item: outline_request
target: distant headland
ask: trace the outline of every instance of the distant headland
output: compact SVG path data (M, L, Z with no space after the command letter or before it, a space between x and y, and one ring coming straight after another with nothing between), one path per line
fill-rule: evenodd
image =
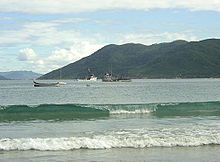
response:
M11 71L7 72L0 72L0 80L28 80L40 77L42 74L37 73L30 71Z

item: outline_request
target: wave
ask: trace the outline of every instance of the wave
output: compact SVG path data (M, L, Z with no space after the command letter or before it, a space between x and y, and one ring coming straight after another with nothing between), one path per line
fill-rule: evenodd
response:
M65 120L86 119L102 117L106 117L109 116L109 112L106 110L102 110L86 106L87 105L67 104L44 104L40 105L14 105L0 106L0 121L15 121L36 120Z
M196 102L174 103L160 103L138 104L98 104L100 105L95 104L91 105L79 104L52 104L30 105L4 105L0 106L0 121L13 121L36 120L64 120L87 119L93 119L106 117L118 115L119 116L125 114L147 114L151 116L162 117L190 116L220 116L220 101L214 102Z
M193 129L188 130L183 128L178 130L176 129L164 130L162 129L154 131L150 130L133 130L134 132L127 130L123 130L116 132L107 132L102 134L96 135L86 135L82 137L71 137L49 138L18 138L14 139L8 138L4 138L0 139L0 150L8 150L6 151L15 150L40 150L44 151L46 150L50 151L61 150L87 149L99 149L122 148L136 148L159 147L173 147L180 146L182 147L208 145L220 145L220 135L218 130L191 130Z

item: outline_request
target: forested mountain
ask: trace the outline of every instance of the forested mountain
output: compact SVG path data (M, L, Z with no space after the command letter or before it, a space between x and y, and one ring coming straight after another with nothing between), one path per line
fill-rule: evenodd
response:
M131 78L174 78L178 77L185 78L217 77L220 77L220 39L207 39L207 40L188 42L183 40L179 40L169 43L165 43L155 44L148 46L141 44L134 44L132 43L120 45L113 45L115 44L108 45L102 48L91 55L80 60L70 64L60 69L55 70L44 75L39 79L58 79L60 76L61 71L62 73L62 79L67 79L80 78L84 77L88 75L88 67L97 77L102 78L106 72L112 71L114 76L125 76Z

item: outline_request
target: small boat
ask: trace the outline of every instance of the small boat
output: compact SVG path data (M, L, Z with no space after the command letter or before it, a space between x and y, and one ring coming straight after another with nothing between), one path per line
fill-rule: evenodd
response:
M77 79L77 81L97 81L97 76L96 78L94 74L91 74L91 72L89 68L88 71L89 75L88 73L89 77L87 77L84 79Z
M60 86L60 83L59 82L53 83L39 83L33 80L34 86L35 87L52 87L50 86L56 87Z
M97 81L97 77L96 77L92 74L93 75L89 75L91 76L85 79L77 79L77 81Z
M104 78L101 80L104 82L118 82L119 81L118 78L113 77L112 73L113 75L112 70L112 64L111 66L111 72L109 73L105 73Z
M107 72L102 80L104 82L117 82L118 80L112 77L112 75L108 73Z
M112 75L108 73L107 72L102 80L104 82L131 82L131 79L125 78L126 77L116 78L112 77Z
M67 83L62 81L57 83L59 83L59 85L66 85Z

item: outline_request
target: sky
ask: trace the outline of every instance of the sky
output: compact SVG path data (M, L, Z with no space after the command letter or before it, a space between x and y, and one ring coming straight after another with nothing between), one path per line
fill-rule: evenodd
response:
M215 38L220 39L220 0L80 0L0 0L0 72L20 70L26 70L44 74L58 68L65 66L91 54L108 44L112 44L139 43L148 45L165 42L171 42L175 40L197 41L205 39Z

